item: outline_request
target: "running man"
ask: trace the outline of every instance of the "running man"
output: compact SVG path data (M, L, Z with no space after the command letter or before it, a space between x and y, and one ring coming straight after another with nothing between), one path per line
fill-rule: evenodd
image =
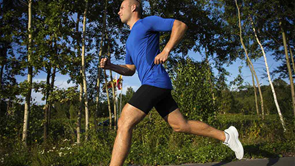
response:
M172 85L169 77L162 65L167 59L171 50L178 44L188 28L185 23L174 19L166 19L156 16L151 16L141 19L142 6L138 0L124 0L121 4L119 14L121 21L129 26L130 32L126 45L126 50L125 65L116 65L111 63L109 59L103 58L100 63L100 68L112 70L122 75L131 76L137 71L142 85L130 100L124 107L118 122L118 126L117 135L114 144L110 166L122 166L129 152L131 146L132 130L149 112L154 106L157 111L168 124L172 127L175 132L181 132L210 137L217 139L221 141L235 152L236 158L242 159L244 154L243 146L238 138L238 132L236 128L232 126L224 131L218 130L200 121L186 120L181 113L176 103L171 95ZM159 32L171 31L170 39L162 51L159 50Z

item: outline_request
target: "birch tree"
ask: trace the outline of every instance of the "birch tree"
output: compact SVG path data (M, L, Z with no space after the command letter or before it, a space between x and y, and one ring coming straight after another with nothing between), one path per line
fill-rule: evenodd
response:
M237 0L235 0L236 7L238 11L238 16L239 24L238 22L240 33L239 31L240 41L241 43L245 52L245 54L247 58L247 60L250 65L250 67L249 65L251 71L253 72L256 79L257 84L260 96L261 106L262 115L262 119L264 119L264 113L263 98L260 86L259 80L256 73L253 65L248 55L248 52L244 43L243 38L242 32L241 19L240 8L237 2Z
M27 146L27 141L28 129L29 119L30 105L32 86L32 67L30 63L31 62L32 54L31 45L32 47L32 32L31 28L32 24L32 0L29 0L28 3L28 72L27 79L28 87L28 91L26 95L25 103L24 118L23 127L23 131L22 140L25 146Z
M88 0L86 0L86 4L83 16L83 30L82 47L82 68L83 86L84 95L85 113L85 126L86 138L84 139L88 140L88 136L89 122L89 116L88 103L87 86L86 76L85 65L85 46L86 28L86 19L88 7Z
M250 69L252 78L252 82L254 90L255 104L255 105L257 116L259 116L258 99L257 98L257 91L255 83L254 74L252 70L251 71L251 67ZM248 63L249 68L250 66L250 64Z
M268 65L267 60L267 58L263 47L257 35L253 20L250 16L251 23L253 28L253 31L255 35L256 40L260 47L263 54L264 59L267 72L268 78L268 80L270 84L272 91L274 100L278 113L279 116L281 121L282 126L285 132L286 130L284 119L280 109L279 105L277 101L276 93L271 79Z
M80 144L81 142L81 115L83 107L83 84L80 79L79 84L79 107L77 115L77 125L76 123L77 127L76 126L77 133L77 143ZM77 53L77 58L80 54L80 47L79 36L81 36L77 34L79 34L79 29L80 15L78 11L77 15L76 30L76 38L77 44L76 42L77 47L76 45ZM82 71L80 68L80 75L82 75Z

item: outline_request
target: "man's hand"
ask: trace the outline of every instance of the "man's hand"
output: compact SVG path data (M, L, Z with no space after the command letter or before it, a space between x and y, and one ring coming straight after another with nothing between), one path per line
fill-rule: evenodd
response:
M110 59L106 58L102 58L100 62L100 68L106 69L110 69L110 68L112 64L110 61Z
M154 64L162 64L166 62L168 58L169 52L163 50L161 53L156 56L154 60Z

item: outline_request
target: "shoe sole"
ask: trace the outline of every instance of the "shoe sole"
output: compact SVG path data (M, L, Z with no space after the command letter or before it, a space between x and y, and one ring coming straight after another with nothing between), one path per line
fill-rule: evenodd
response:
M239 135L237 129L235 127L231 126L229 129L232 131L235 136L235 137L237 141L238 146L241 150L242 148L242 157L240 158L237 157L237 159L241 160L243 158L244 154L244 150L242 145L241 142L240 143L238 136L239 138Z

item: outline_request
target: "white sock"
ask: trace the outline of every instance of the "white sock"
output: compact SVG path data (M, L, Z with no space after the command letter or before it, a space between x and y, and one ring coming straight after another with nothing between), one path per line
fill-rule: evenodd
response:
M227 132L223 132L225 133L225 138L226 136L224 143L226 143L227 144L230 136Z

